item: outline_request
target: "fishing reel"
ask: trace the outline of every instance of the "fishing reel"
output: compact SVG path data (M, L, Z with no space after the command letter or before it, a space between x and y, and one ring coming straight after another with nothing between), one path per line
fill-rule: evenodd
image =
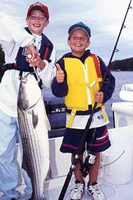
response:
M34 58L33 57L33 54L29 53L28 55L27 53L27 58L30 59Z
M81 170L84 178L85 177L88 175L90 167L94 164L96 159L96 155L93 153L87 152L85 156L84 162L82 164Z

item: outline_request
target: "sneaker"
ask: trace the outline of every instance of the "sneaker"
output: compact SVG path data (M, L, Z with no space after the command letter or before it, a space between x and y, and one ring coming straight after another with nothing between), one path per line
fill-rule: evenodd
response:
M106 199L101 189L99 184L97 183L94 184L89 186L88 187L88 193L91 197L92 195L93 200L105 200Z
M81 200L82 196L84 192L85 184L81 182L76 180L75 183L75 184L71 190L70 197L71 200Z

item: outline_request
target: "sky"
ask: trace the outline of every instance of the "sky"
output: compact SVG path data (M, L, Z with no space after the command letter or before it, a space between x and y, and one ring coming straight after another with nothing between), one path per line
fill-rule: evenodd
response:
M104 60L106 64L108 64L121 27L130 1L131 0L83 0L42 0L40 2L48 6L50 15L50 22L44 32L51 40L54 44L56 49L57 59L58 59L65 53L70 51L69 47L67 44L68 30L70 26L78 22L83 22L89 26L92 34L91 39L91 43L89 48L91 52L96 54ZM119 60L128 58L133 57L133 9L129 9L127 17L125 23L126 28L122 30L118 43L117 48L120 52L115 53L112 60ZM37 1L29 0L25 0L21 1L15 0L2 0L0 3L1 13L0 11L0 16L5 15L10 15L14 17L20 23L25 27L25 21L27 10L30 4L34 3ZM133 6L133 1L130 5Z

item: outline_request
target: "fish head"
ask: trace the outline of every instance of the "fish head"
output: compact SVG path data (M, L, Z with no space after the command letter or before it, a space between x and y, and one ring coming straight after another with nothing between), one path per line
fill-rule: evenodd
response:
M41 95L41 91L35 78L34 75L30 74L27 74L29 75L23 77L20 82L18 97L18 105L19 109L23 110L27 110L31 108L36 105L39 100L40 99L42 94Z

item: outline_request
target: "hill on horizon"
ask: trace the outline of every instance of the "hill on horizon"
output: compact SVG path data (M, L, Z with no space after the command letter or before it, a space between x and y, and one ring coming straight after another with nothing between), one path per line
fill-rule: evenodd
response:
M129 58L120 60L116 60L111 63L111 68L110 66L111 70L116 71L133 71L133 57Z

